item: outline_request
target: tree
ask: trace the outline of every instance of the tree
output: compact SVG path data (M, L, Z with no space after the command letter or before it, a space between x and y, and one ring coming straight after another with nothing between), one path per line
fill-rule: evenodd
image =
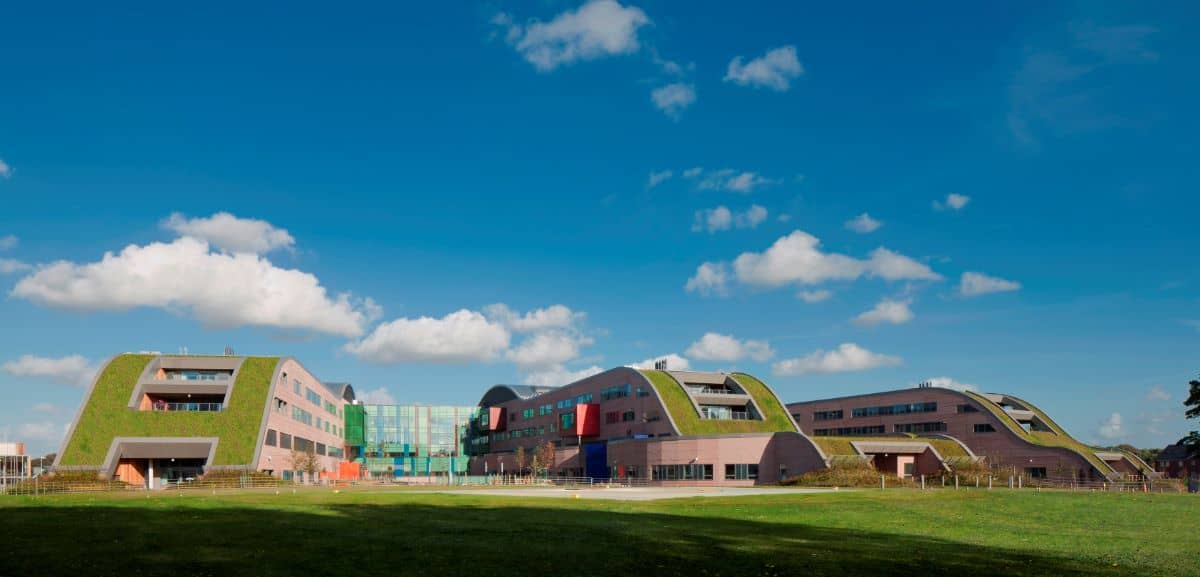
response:
M514 458L517 471L516 472L517 476L523 474L526 466L527 460L525 449L522 447L517 447Z
M534 451L533 462L535 463L533 466L535 474L541 476L546 474L549 470L553 468L555 457L555 448L552 442L547 442L537 447Z
M317 472L321 470L321 464L314 452L293 450L291 456L292 466L294 470L304 472L310 481Z
M1183 404L1188 408L1185 413L1187 419L1200 418L1200 376L1199 378L1189 381L1189 395ZM1200 431L1191 431L1189 435L1180 440L1178 443L1186 448L1190 456L1200 457Z

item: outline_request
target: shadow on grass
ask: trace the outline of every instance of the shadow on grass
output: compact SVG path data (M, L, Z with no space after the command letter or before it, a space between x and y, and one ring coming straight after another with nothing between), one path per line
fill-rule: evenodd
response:
M571 507L498 506L440 506L421 504L327 504L304 511L219 505L211 507L113 507L101 506L13 507L0 509L0 575L307 575L555 576L598 575L823 575L1084 576L1134 574L1132 568L1086 564L1078 560L920 537L789 524L644 513L626 513Z

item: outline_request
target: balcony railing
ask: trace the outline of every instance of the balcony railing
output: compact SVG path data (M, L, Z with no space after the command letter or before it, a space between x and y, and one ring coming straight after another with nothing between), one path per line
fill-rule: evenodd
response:
M705 412L705 418L712 420L751 420L750 413L745 411L715 412Z
M713 394L736 395L744 394L739 392L724 388L716 389L718 388L698 387L689 387L690 392L693 394Z
M173 411L202 412L215 412L223 410L223 403L175 402L159 402L151 404L151 410L168 412Z

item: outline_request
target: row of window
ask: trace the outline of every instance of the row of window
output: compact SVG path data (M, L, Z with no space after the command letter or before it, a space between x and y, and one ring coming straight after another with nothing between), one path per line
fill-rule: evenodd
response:
M725 480L756 480L758 477L758 464L725 464Z
M906 423L894 425L894 432L901 433L921 433L944 432L948 429L945 422L921 422L919 423Z
M685 464L683 465L655 465L651 467L652 476L652 480L713 480L713 464Z
M323 400L319 394L311 389L306 387L305 390L305 396L308 401L321 408Z
M610 411L605 414L605 424L613 424L619 422L627 422L634 421L636 417L636 413L633 411L627 411L623 413L615 411Z
M313 452L318 455L324 456L341 457L345 454L341 447L336 447L328 446L322 443L317 443L305 438L284 433L279 433L272 429L268 429L264 445L303 452Z
M839 409L838 410L820 411L815 411L813 415L815 421L828 420L834 420L841 419L845 416L843 410Z
M937 402L922 402L918 403L914 403L867 407L854 408L851 415L856 418L860 417L881 416L907 414L914 413L937 412Z
M601 392L601 400L604 401L627 397L630 395L631 385L627 384L604 388Z
M881 434L885 433L885 428L882 424L872 426L848 427L814 429L814 436L850 436L873 435Z
M510 433L511 438L515 438L537 436L544 435L546 431L546 426L541 426L539 427L529 427L522 429L513 429Z

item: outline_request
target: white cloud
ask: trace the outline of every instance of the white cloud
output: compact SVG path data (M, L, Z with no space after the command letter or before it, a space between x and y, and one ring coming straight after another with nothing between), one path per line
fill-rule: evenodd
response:
M397 404L393 396L386 387L380 387L357 395L357 399L363 404L384 405L393 405Z
M1096 434L1105 439L1115 439L1123 436L1126 432L1123 428L1122 417L1120 413L1114 412L1107 418L1101 421L1097 429Z
M715 208L696 211L692 228L694 232L706 231L710 233L727 230L733 227L742 228L755 228L767 219L768 211L764 207L755 204L742 212L735 213L723 205Z
M580 348L593 343L592 339L574 332L562 331L545 331L533 335L525 339L517 346L506 353L506 358L514 363L523 370L538 369L560 365L579 356Z
M523 26L515 23L507 14L500 13L492 22L505 28L507 41L540 72L549 72L560 66L609 56L635 53L639 50L638 29L651 22L645 13L637 7L626 7L613 0L591 0L575 10L564 11L548 22L533 20Z
M882 323L901 324L908 322L915 317L909 307L912 300L898 300L882 299L874 308L859 315L855 319L855 323L866 326L874 326Z
M51 445L57 444L61 442L65 435L65 427L50 421L41 421L33 423L24 423L17 426L16 432L17 438L23 439L27 442L36 442Z
M547 369L528 373L524 378L525 384L540 386L562 386L605 371L601 367L593 365L583 369L572 371L560 365L556 365Z
M154 243L144 246L130 245L117 254L109 252L98 262L80 264L62 261L39 267L37 271L19 281L11 295L52 307L84 311L121 310L143 307L190 311L192 316L206 325L218 327L255 326L289 329L304 329L350 337L361 336L366 325L378 317L379 309L370 299L352 301L350 293L343 293L332 299L314 275L297 270L278 268L264 257L247 253L229 254L212 252L206 241L185 236L169 243Z
M741 193L749 193L758 187L778 183L778 180L765 177L753 171L739 171L728 168L705 172L699 168L694 168L684 172L685 178L699 178L697 188L701 190L726 190Z
M662 355L642 360L642 361L625 365L629 367L639 369L654 369L656 362L666 360L668 370L687 370L691 369L689 360L674 353L671 353L666 355Z
M1021 284L1016 282L975 272L963 272L958 289L961 296L968 297L979 296L994 293L1016 291L1021 288Z
M740 340L730 335L724 335L713 332L708 332L690 346L684 353L690 357L701 360L724 361L737 361L748 357L757 361L765 361L772 357L774 353L767 341L753 340Z
M31 269L31 265L18 260L0 258L0 274L9 274L23 271Z
M408 362L466 363L473 361L488 361L499 357L509 346L511 334L503 324L490 320L479 312L462 309L440 318L420 317L415 319L401 318L380 324L362 340L345 344L344 350L366 361L381 364Z
M0 368L10 375L21 377L42 378L73 386L84 387L88 386L95 375L98 368L81 355L73 355L57 358L23 355L17 359L4 363Z
M484 307L485 314L491 319L502 324L515 332L533 332L546 330L571 328L586 318L586 313L574 311L568 307L558 304L543 308L530 310L523 315L511 309L502 302Z
M4 178L6 179L10 177L13 171L11 167L4 160L0 159L0 177Z
M786 213L778 215L777 220L782 223L786 223L791 221L792 215Z
M864 213L844 223L845 229L861 234L866 234L874 231L881 227L883 223L873 218L868 213Z
M844 343L834 350L817 350L807 356L779 361L772 365L773 374L777 376L797 376L867 370L887 366L899 365L902 361L899 357L878 354L862 348L853 343Z
M13 249L18 245L19 239L14 235L11 234L0 237L0 251L9 250Z
M976 392L980 391L979 387L973 384L959 382L949 377L941 376L927 379L926 383L933 387Z
M799 299L806 303L811 304L822 302L829 299L833 293L828 290L820 289L822 290L808 291L799 291L796 295Z
M865 275L890 280L938 280L942 278L926 265L882 247L871 252L868 259L862 260L841 254L821 252L819 239L803 231L797 230L786 236L780 238L762 253L744 252L733 261L733 268L739 282L751 285L774 287L792 283L801 284L816 284L833 280L853 280Z
M787 91L790 87L790 82L805 72L797 57L795 46L788 45L767 51L764 55L744 63L741 56L735 57L729 64L724 81L731 82L743 86L764 87L779 91Z
M256 219L240 218L227 212L218 212L207 218L200 217L188 219L180 213L174 213L162 222L163 228L174 232L181 236L190 237L206 241L211 245L221 250L236 253L264 254L277 249L294 247L294 239L285 229L277 228L267 221Z
M683 177L689 179L693 179L697 177L703 173L703 167L693 167L683 171L682 174Z
M59 411L58 407L50 403L43 403L36 403L31 409L32 411L45 414L57 414Z
M723 295L727 293L728 268L725 263L704 262L698 267L694 276L688 279L685 285L686 292L696 292L706 296L712 294Z
M679 82L656 88L651 92L651 100L655 106L673 120L680 120L683 111L695 102L696 96L695 85Z
M934 209L941 211L951 210L956 211L962 210L970 201L971 197L955 193L949 193L943 201L939 200L934 200L933 205Z
M1146 393L1145 400L1152 402L1171 401L1171 396L1161 385L1155 385Z
M673 171L669 170L662 170L664 171L652 172L648 176L647 188L653 188L665 181L673 177Z

